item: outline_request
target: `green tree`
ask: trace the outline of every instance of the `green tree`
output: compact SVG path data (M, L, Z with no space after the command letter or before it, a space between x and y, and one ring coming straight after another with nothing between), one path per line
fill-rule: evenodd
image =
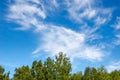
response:
M112 79L113 80L120 80L120 71L116 70L115 70L111 72L110 75Z
M54 80L55 78L56 72L55 74L55 69L54 60L52 60L49 56L44 63L44 70L45 80Z
M9 72L5 73L4 67L0 66L0 80L120 80L120 70L115 70L110 73L109 74L104 66L101 66L98 68L97 69L93 67L86 67L84 71L84 74L81 73L83 72L72 73L74 74L70 73L71 71L72 70L70 61L68 57L66 57L66 55L61 52L60 51L59 55L57 55L56 54L55 59L51 59L49 56L44 62L43 64L41 60L37 61L33 61L31 68L28 67L30 66L23 66L19 68L16 68L15 70L14 77L11 79L9 79Z
M16 67L15 72L13 80L33 80L32 76L31 75L31 71L29 67L30 66L23 66L19 68L17 68Z
M83 80L91 80L92 78L91 79L92 73L92 69L90 67L86 67L84 73Z
M84 80L97 80L97 72L96 68L92 67L93 68L89 67L86 67L84 72L83 79Z
M72 67L71 69L71 64L69 59L70 58L66 57L66 55L61 52L60 52L58 56L55 56L55 67L56 75L56 79L65 80L69 80L70 78L70 74Z
M104 66L102 66L98 68L97 71L98 71L97 74L97 80L111 80L111 76L110 78L109 74Z
M43 65L41 59L40 61L36 62L38 61L34 61L32 65L31 72L33 79L34 80L45 80L45 76L43 72Z
M5 73L5 71L3 67L1 65L0 67L0 80L9 80L9 72Z
M71 75L71 80L82 80L82 72L78 72Z
M91 79L93 80L97 80L97 69L93 67L92 69L91 67Z

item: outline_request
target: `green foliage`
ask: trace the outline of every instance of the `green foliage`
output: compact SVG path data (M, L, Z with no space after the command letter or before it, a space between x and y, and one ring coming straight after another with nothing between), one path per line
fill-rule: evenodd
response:
M36 62L38 61L34 61L32 65L31 72L33 80L44 80L45 78L43 70L44 70L43 65L41 59L40 61Z
M71 68L71 64L69 58L66 57L66 55L64 55L61 51L58 56L55 57L55 66L57 78L61 80L69 80Z
M112 79L113 80L120 80L120 71L116 70L114 72L113 70L110 74L110 75Z
M107 71L104 66L102 66L98 68L98 73L99 77L98 75L97 80L110 80L110 77Z
M5 73L5 71L3 67L1 65L0 68L0 80L9 80L9 72L7 73Z
M71 80L82 80L82 72L78 72L71 75Z
M31 71L29 67L30 66L23 66L20 68L16 68L15 71L14 78L12 79L17 80L33 80L31 73Z
M44 70L45 80L54 80L55 76L56 72L55 74L55 69L54 60L52 60L49 56L46 61L44 63Z
M15 69L15 71L14 75L12 79L9 78L9 72L7 73L5 73L4 67L0 66L0 80L120 80L120 70L115 70L110 73L109 74L107 70L106 70L104 66L101 66L98 68L97 69L93 67L86 67L84 72L82 75L82 72L72 73L71 72L72 68L71 67L70 59L67 57L66 56L66 55L61 52L60 51L59 55L55 56L55 59L51 59L49 56L43 63L41 60L37 61L36 60L34 61L33 62L31 67L27 66L23 66Z

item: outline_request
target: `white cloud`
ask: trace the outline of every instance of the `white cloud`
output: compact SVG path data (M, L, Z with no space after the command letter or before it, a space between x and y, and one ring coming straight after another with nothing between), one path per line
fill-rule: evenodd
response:
M25 0L27 1L21 0L16 0L15 4L11 5L10 8L10 13L8 16L9 19L14 21L21 25L22 27L16 29L21 29L25 30L31 28L33 29L33 31L37 32L39 36L40 42L38 42L38 46L36 50L32 53L35 55L38 54L42 51L43 51L50 54L48 55L54 55L61 51L62 51L65 53L73 60L76 58L80 58L85 59L91 61L99 61L103 59L104 56L105 58L105 51L99 46L93 45L89 45L88 46L87 41L92 40L97 38L99 37L95 34L94 33L98 28L99 27L89 28L89 24L87 27L88 27L87 31L82 31L79 33L67 28L48 23L46 22L44 25L44 21L52 12L52 15L59 6L59 10L60 8L60 7L56 0L48 1L45 3L44 1L34 0ZM102 12L102 10L98 10L97 8L93 8L93 6L94 0L74 0L72 1L67 1L67 7L65 8L69 13L71 18L82 23L86 26L85 23L87 24L88 23L84 22L84 18L88 19L89 20L93 19L93 23L95 19L98 22L100 21L101 23L96 23L99 24L103 24L107 21L107 17L103 18L97 18L101 16L97 14L99 13L103 16L109 13L107 12ZM31 2L34 3L36 4L31 4Z
M40 44L40 46L33 52L34 54L39 53L41 53L39 52L43 50L47 53L52 53L52 55L54 55L62 51L62 52L67 53L67 54L73 61L75 58L86 59L92 61L97 60L95 61L99 61L102 60L105 55L101 48L97 46L92 45L90 46L86 44L86 39L87 39L85 34L83 33L78 33L69 29L65 29L67 28L51 25L51 28L49 24L49 28L51 29L46 29L48 30L44 32L42 36L42 44Z
M115 61L117 62L112 62L110 65L106 66L107 70L110 72L116 70L120 70L120 61Z
M70 1L68 5L69 5L68 11L70 15L71 18L79 22L82 22L82 18L86 17L87 18L89 14L90 9L89 6L91 5L92 1L93 0L83 0L85 1L81 0L73 0L71 3ZM95 15L95 14L94 13L94 15Z
M72 20L74 20L82 24L86 24L87 23L86 20L87 20L94 23L95 25L100 26L101 24L105 24L105 22L108 22L110 20L112 9L103 8L99 6L99 7L95 5L100 3L98 3L94 0L73 0L70 4L70 1L68 5L69 5L68 11Z
M44 19L48 16L48 13L49 15L51 10L51 12L55 10L55 9L58 5L56 1L55 0L49 1L47 1L46 6L44 1L34 0L25 0L27 1L21 0L15 0L15 4L10 6L9 8L9 12L10 12L8 16L7 14L8 19L12 20L10 19L14 20L13 21L18 23L19 24L23 26L19 28L16 29L20 29L24 30L28 29L32 27L35 27L39 29L43 29L44 28L42 24L43 24ZM37 3L35 4L32 3Z
M108 20L106 18L97 17L95 21L97 23L95 24L101 25L99 24L103 24Z
M114 41L115 45L120 45L120 34L116 34L116 39Z
M115 45L120 45L120 32L119 34L120 30L120 17L117 17L115 24L111 26L115 29L116 34L115 32L116 36L115 34L116 39L114 41Z
M8 17L8 18L13 20L13 21L18 23L23 26L17 29L22 29L22 30L31 28L33 26L41 28L43 28L41 25L40 27L41 23L42 22L38 22L38 18L35 17L38 17L42 19L45 19L46 18L46 14L45 14L44 10L43 10L40 8L39 8L35 5L28 4L30 3L22 0L21 1L19 0L15 2L17 3L15 4L10 6L10 10L9 8L10 14L6 16Z
M50 25L49 25L50 29L49 29L43 33L43 39L42 39L44 43L42 44L44 45L43 48L44 50L49 52L49 51L54 54L58 53L60 51L64 51L66 53L67 52L72 48L76 49L74 48L77 48L81 43L81 46L84 41L84 35L82 34L77 34L77 33L73 31L62 27L52 26L50 28Z
M117 17L116 23L112 26L117 30L120 30L120 17Z

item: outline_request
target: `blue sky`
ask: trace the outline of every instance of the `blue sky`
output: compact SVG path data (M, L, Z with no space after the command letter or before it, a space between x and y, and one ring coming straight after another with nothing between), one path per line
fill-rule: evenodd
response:
M40 59L44 61L48 56L52 57L62 51L62 52L66 53L68 57L70 57L71 62L73 65L73 72L80 71L82 71L86 66L97 67L103 65L109 70L107 71L111 71L115 69L120 69L120 7L120 0L114 0L114 2L111 0L56 0L0 0L0 65L4 66L7 71L9 71L10 69L11 73L13 73L15 67L19 67L22 65L31 65L32 61L34 60L38 60Z

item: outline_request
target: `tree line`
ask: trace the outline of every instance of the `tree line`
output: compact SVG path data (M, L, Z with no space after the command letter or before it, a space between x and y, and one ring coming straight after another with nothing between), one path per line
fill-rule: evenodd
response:
M115 70L109 73L108 72L105 68L104 66L100 66L99 68L90 67L86 67L83 73L81 71L74 73L71 72L72 70L70 59L67 57L66 56L66 55L61 52L60 51L59 55L57 55L56 54L55 59L51 59L49 56L43 63L41 60L37 61L33 61L32 65L30 68L27 64L27 66L22 65L24 66L15 69L15 74L14 72L13 78L9 78L10 72L5 72L5 70L1 65L0 68L0 80L120 80L120 70Z

